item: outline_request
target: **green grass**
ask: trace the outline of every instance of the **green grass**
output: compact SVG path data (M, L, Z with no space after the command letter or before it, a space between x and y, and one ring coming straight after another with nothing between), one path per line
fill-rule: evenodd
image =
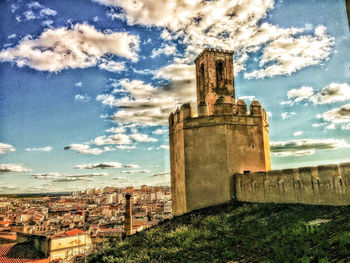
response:
M274 204L232 203L222 205L199 210L166 221L157 226L122 240L102 244L89 258L89 262L221 262L236 261L241 263L246 262L274 262L283 263L301 262L305 263L312 262L350 262L350 207L340 207ZM330 221L316 225L309 225L309 222L316 219L329 219Z

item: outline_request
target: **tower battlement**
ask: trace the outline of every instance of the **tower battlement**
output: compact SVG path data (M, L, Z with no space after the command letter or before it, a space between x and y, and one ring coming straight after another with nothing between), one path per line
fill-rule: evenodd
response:
M204 53L209 52L225 53L231 55L235 54L234 53L234 52L230 50L226 50L214 48L206 48L195 58L194 62L196 63L196 62Z
M250 125L254 124L259 125L263 125L267 130L268 126L268 118L266 113L258 101L253 101L249 106L249 110L248 112L246 103L242 100L238 100L237 103L228 103L224 102L222 98L219 98L214 105L214 110L213 114L209 114L208 107L209 106L204 103L198 106L197 116L195 116L191 103L184 104L173 113L170 114L169 119L169 127L175 128L180 123L185 121L190 122L198 122L207 123L213 121L217 119L223 119L230 120L230 123L240 125Z

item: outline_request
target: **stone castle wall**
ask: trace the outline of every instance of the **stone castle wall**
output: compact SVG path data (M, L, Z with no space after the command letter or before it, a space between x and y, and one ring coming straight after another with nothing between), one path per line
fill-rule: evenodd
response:
M191 104L185 104L169 117L169 138L171 161L171 180L173 199L173 210L176 215L212 205L216 205L228 201L234 197L234 179L233 174L248 170L252 172L270 169L270 158L268 138L268 126L266 113L257 101L251 103L248 113L247 106L243 101L239 100L237 104L227 103L218 99L213 108L215 113L210 116L208 106L204 104L198 107L199 116L194 118Z
M266 172L262 172L239 174L235 174L235 196L238 201L242 201L268 203L297 203L321 205L350 205L350 162L337 165L323 165L315 167L306 167L291 169L277 170L273 170Z

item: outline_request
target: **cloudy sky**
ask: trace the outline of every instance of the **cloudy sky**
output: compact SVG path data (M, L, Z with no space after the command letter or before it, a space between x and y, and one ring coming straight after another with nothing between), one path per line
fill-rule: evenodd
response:
M272 163L274 169L350 161L350 40L344 0L219 0L215 1L187 0L97 0L51 1L5 0L0 2L0 193L66 191L95 187L137 185L145 184L152 185L169 184L169 159L167 117L179 104L194 100L195 84L193 59L206 47L235 50L235 93L249 104L252 99L258 99L269 114Z

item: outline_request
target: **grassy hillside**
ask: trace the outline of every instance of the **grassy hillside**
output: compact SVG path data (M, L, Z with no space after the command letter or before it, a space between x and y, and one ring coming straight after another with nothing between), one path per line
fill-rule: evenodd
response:
M304 262L350 262L350 207L309 206L305 205L265 204L237 203L233 202L226 204L199 210L165 222L151 229L139 233L120 241L103 245L99 250L89 257L89 262L241 262Z

